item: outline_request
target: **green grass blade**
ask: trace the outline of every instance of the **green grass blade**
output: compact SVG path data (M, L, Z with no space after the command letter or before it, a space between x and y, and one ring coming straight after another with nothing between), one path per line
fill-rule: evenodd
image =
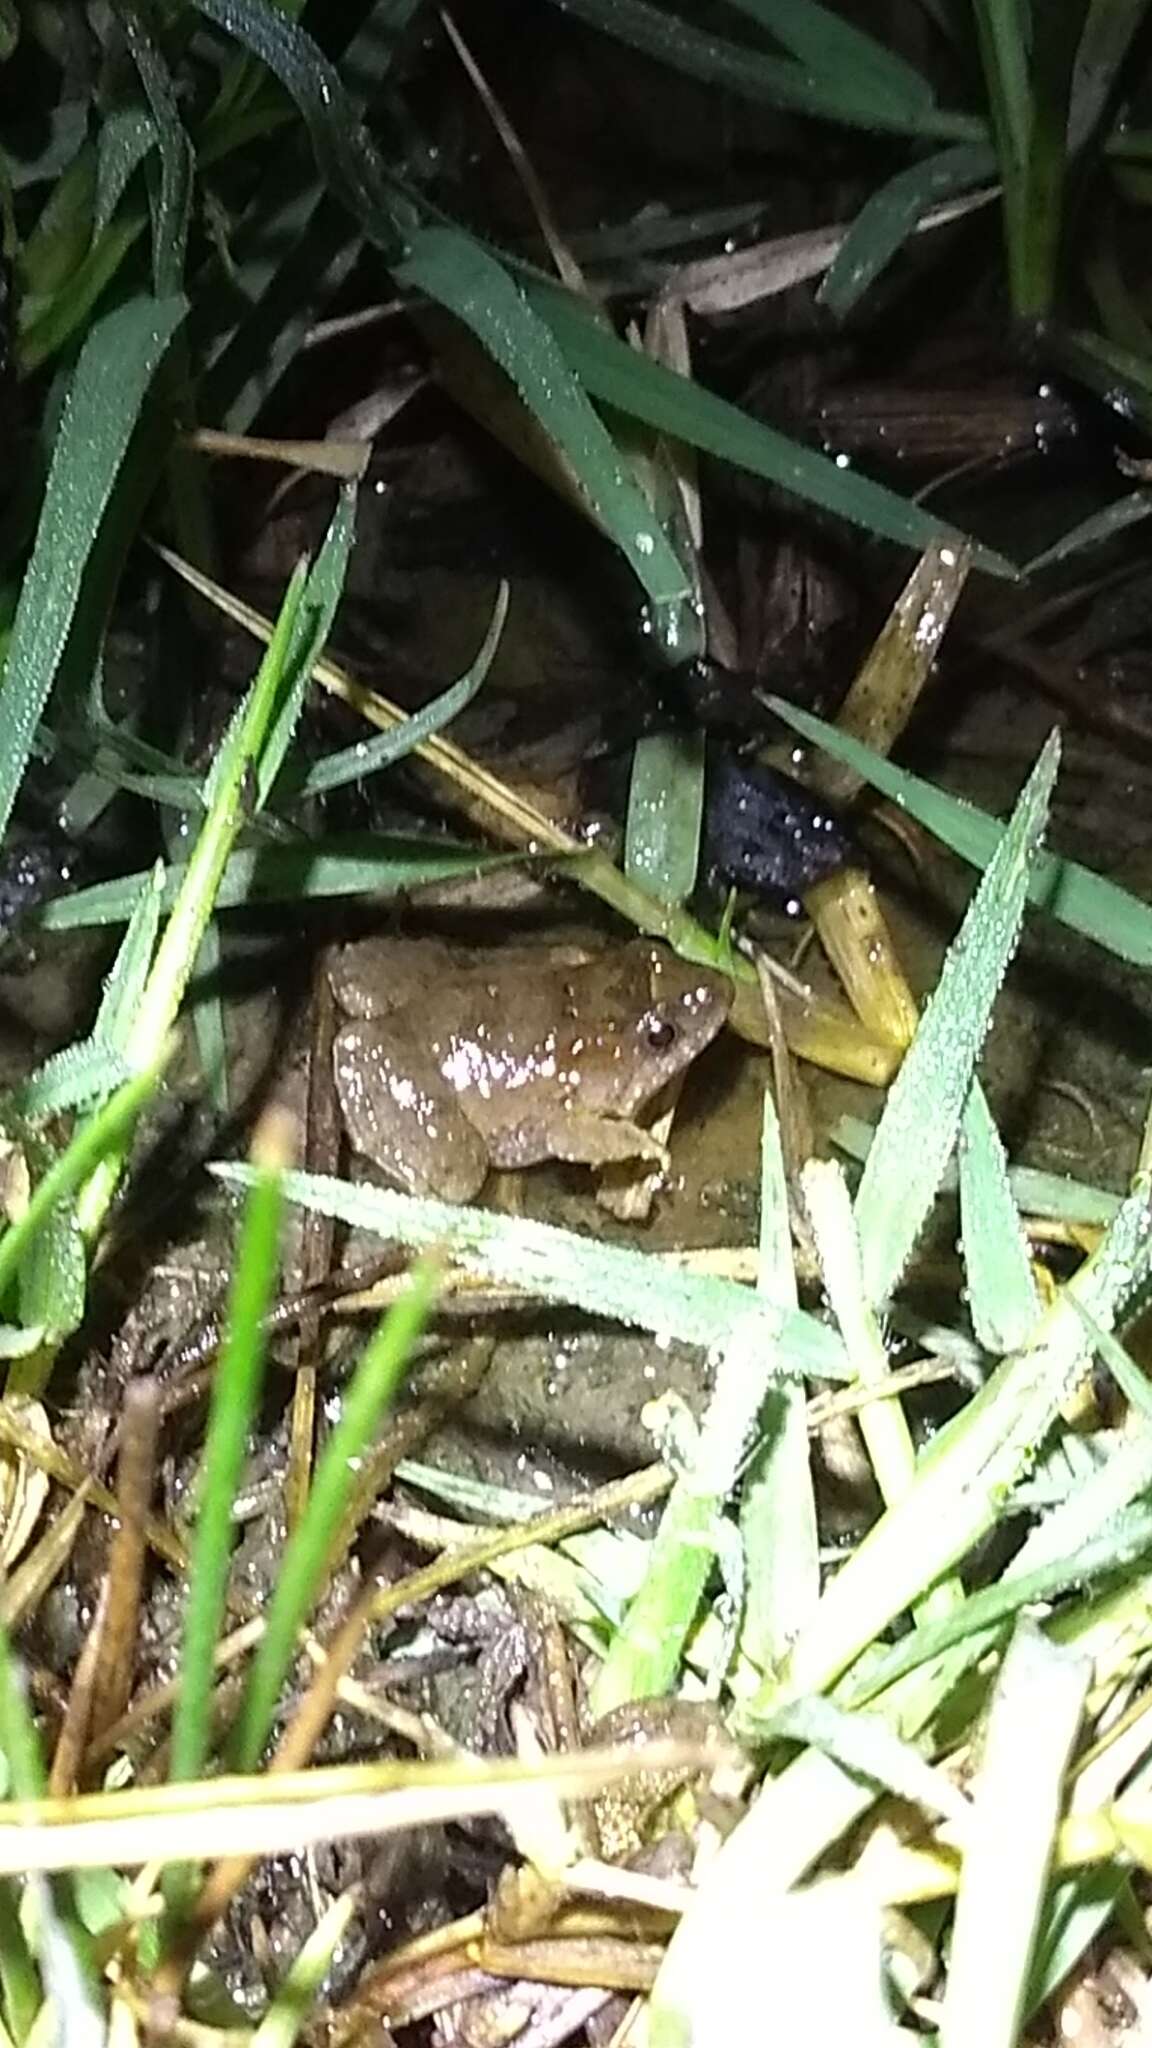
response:
M839 84L867 76L897 104L930 107L933 95L930 83L906 60L817 0L729 0L731 4L761 24L806 68Z
M39 1977L20 1919L20 1893L17 1881L0 1879L0 1998L7 2041L21 2045L28 2037L43 2000Z
M817 293L818 301L840 319L850 311L915 230L924 212L946 199L986 181L995 175L995 157L990 147L982 143L961 144L900 171L872 194L855 218Z
M1079 552L1106 542L1152 514L1152 493L1146 490L1137 490L1117 498L1102 511L1090 515L1072 528L1058 541L1028 562L1021 574L1028 579Z
M819 1594L818 1533L804 1389L796 1384L770 1390L759 1417L759 1439L750 1457L741 1490L740 1520L747 1584L739 1651L764 1673L776 1670L813 1610ZM764 1096L761 1153L758 1293L792 1311L799 1301L791 1239L788 1192L778 1116L770 1090Z
M1003 557L972 542L909 500L764 426L703 387L628 347L569 295L549 285L529 283L527 294L554 330L568 362L593 396L657 430L754 474L874 534L904 543L920 552L931 546L971 546L974 563L996 575L1015 577L1015 568Z
M276 1282L283 1200L278 1162L258 1160L245 1205L231 1282L226 1328L214 1379L192 1539L181 1654L181 1682L173 1720L169 1770L170 1781L191 1781L203 1773L213 1742L214 1651L221 1634L235 1533L234 1511L260 1388L267 1345L265 1320ZM186 1878L174 1868L168 1875L178 1875L177 1891L183 1895Z
M691 1455L675 1482L650 1548L644 1579L608 1649L593 1685L592 1710L596 1716L632 1699L671 1691L718 1551L724 1506L736 1487L741 1466L769 1388L776 1377L775 1361L759 1334L743 1326L729 1343L719 1346L715 1384Z
M294 845L271 845L230 855L214 899L217 910L255 904L368 894L389 900L418 885L504 868L523 857L448 842L359 834ZM142 870L131 875L84 889L40 908L33 922L43 930L76 929L128 921L150 876ZM167 868L158 887L159 907L167 910L176 901L187 878L187 863Z
M691 582L640 488L570 368L552 330L506 271L471 237L456 229L432 226L419 231L394 274L401 285L419 290L463 322L514 384L520 396L573 467L594 518L608 532L647 593L658 619L671 615L670 632L691 603Z
M827 1584L812 1622L795 1647L786 1679L790 1691L824 1690L907 1607L912 1606L994 1526L1012 1492L1035 1461L1059 1407L1079 1379L1090 1344L1078 1304L1106 1328L1116 1322L1138 1296L1152 1266L1148 1187L1141 1184L1122 1206L1100 1245L1044 1312L1023 1350L1005 1360L970 1402L921 1454L912 1490L874 1525L842 1570ZM750 1719L774 1706L773 1689L767 1686L750 1705Z
M389 1311L367 1348L344 1395L340 1416L322 1451L302 1521L289 1540L227 1752L230 1767L246 1772L256 1768L273 1724L281 1687L297 1653L297 1634L313 1604L331 1560L332 1550L357 1486L361 1461L376 1441L381 1422L397 1393L436 1293L437 1268L430 1260L413 1267L406 1290Z
M1002 177L1021 177L1028 151L1032 114L1032 97L1029 70L1031 26L1031 0L974 0L973 8Z
M113 110L101 124L96 143L97 161L93 227L93 238L99 237L109 225L133 175L157 142L155 126L148 113L136 105Z
M956 1140L961 1114L996 999L1020 932L1030 871L1045 827L1059 756L1058 735L1050 736L944 962L938 982L892 1088L861 1178L856 1201L865 1284L871 1303L884 1304L904 1268L937 1193Z
M672 733L644 736L636 744L631 775L625 837L624 870L629 879L664 903L684 904L696 884L704 809L705 746L702 737Z
M114 1153L130 1134L142 1108L155 1090L164 1056L137 1071L79 1129L68 1146L36 1184L23 1215L0 1236L0 1301L8 1291L35 1237L59 1202L76 1192L105 1158Z
M985 870L1003 839L1005 828L1000 821L892 763L834 727L782 699L770 697L771 707L791 728L858 772L864 780L891 798L963 859ZM1152 966L1152 910L1138 898L1071 860L1043 853L1036 859L1028 892L1030 901L1123 959L1143 967Z
M1018 2042L1029 1970L1063 1798L1064 1781L1077 1736L1091 1678L1091 1663L1054 1646L1033 1621L1020 1624L1001 1666L983 1739L971 1813L964 1831L964 1850L939 2035L940 2048L1012 2048Z
M1020 1612L1091 1588L1130 1570L1152 1550L1152 1509L1134 1507L1076 1548L1025 1571L1016 1568L996 1583L970 1596L945 1617L918 1626L879 1658L859 1682L849 1679L842 1697L853 1708L862 1708L900 1680L961 1644L969 1646L973 1662L983 1654L990 1643Z
M359 742L326 757L304 773L296 793L305 798L334 789L354 780L359 781L407 757L417 746L449 725L474 698L486 679L496 653L507 616L510 587L502 580L483 642L471 666L454 684L396 727L367 742Z
M696 28L679 16L642 0L556 0L566 14L572 14L661 62L707 84L719 86L752 101L868 129L951 139L977 137L981 126L975 118L938 109L920 95L894 88L892 78L880 76L874 64L816 74L808 64L767 56L750 45L731 42Z
M341 487L335 512L308 576L302 596L300 628L287 665L287 678L259 756L257 771L257 806L263 810L273 796L303 704L314 667L324 649L341 596L354 537L357 496L356 485L349 483Z
M1037 1318L1040 1305L1029 1259L1029 1250L1009 1183L1006 1156L980 1084L974 1082L965 1106L959 1144L961 1239L968 1289L968 1304L977 1341L995 1357L1018 1349Z
M1091 0L1079 42L1073 74L1068 133L1069 153L1075 154L1090 137L1106 111L1134 37L1148 11L1148 0Z
M122 2L117 8L129 52L137 71L149 105L160 158L160 182L153 213L152 257L153 289L160 300L182 289L193 174L193 151L181 121L176 89L171 73L139 10Z
M738 1284L686 1273L652 1256L540 1223L408 1196L381 1188L295 1171L284 1179L287 1198L344 1222L418 1249L445 1245L454 1255L467 1258L470 1269L522 1288L537 1298L570 1305L705 1348L735 1342L744 1323L752 1323L779 1377L846 1377L846 1364L838 1337L814 1316L760 1300ZM242 1164L221 1161L211 1169L229 1186L248 1185L248 1169Z
M130 439L153 378L186 309L183 299L135 298L100 320L87 337L74 373L55 445L31 562L23 582L0 690L0 837L4 832L64 649L80 595L81 582Z

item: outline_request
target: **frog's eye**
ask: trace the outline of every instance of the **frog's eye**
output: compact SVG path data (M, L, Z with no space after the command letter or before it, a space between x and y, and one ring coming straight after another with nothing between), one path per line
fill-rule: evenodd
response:
M658 1052L665 1052L674 1044L677 1035L675 1025L667 1019L652 1016L648 1021L646 1029L646 1038L649 1048Z

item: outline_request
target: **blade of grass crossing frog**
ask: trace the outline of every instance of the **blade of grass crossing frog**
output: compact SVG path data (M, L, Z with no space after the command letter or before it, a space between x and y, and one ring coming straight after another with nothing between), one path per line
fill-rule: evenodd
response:
M1011 2048L1018 2041L1030 1965L1064 1797L1065 1782L1086 1701L1092 1668L1090 1662L1055 1646L1033 1620L1019 1622L995 1686L964 1836L964 1850L939 2036L940 2048L967 2048L977 2040L986 2048Z
M551 328L506 271L469 236L452 228L428 227L414 237L407 257L395 267L396 282L422 291L465 324L504 373L572 467L591 512L628 561L660 620L689 610L691 599L690 581L637 483L566 361Z
M814 1317L759 1300L739 1285L677 1270L650 1256L536 1222L424 1199L315 1174L291 1172L284 1178L287 1198L375 1234L419 1248L443 1245L472 1271L524 1289L536 1298L562 1302L707 1349L735 1341L746 1321L756 1330L761 1347L772 1356L773 1378L846 1377L846 1365L840 1340ZM212 1169L227 1185L247 1186L248 1170L242 1163L217 1162Z
M181 121L173 78L137 7L122 4L115 7L154 122L161 169L159 188L153 207L153 287L158 299L179 290L183 282L193 166L193 151Z
M979 868L986 868L1004 835L1003 824L965 801L898 767L822 720L777 697L768 698L771 708L788 726L858 772L863 779L889 797L961 857ZM1029 885L1029 900L1122 958L1141 966L1152 966L1152 909L1134 896L1069 859L1041 853L1035 862Z
M995 173L995 156L986 144L963 143L897 173L867 200L853 222L817 293L818 302L840 319L852 309L914 231L928 208L990 179Z
M911 501L772 430L703 387L628 347L574 298L548 283L528 280L525 293L555 333L568 363L592 395L661 431L769 481L868 531L922 551L930 545L969 546L974 564L996 575L1014 578L1017 570L1004 557L976 544Z
M4 832L71 626L85 569L127 447L154 376L186 309L182 298L158 300L137 297L98 321L87 337L73 374L54 449L32 556L22 587L0 690L0 835Z
M866 75L901 104L930 106L933 98L932 86L915 68L896 53L815 0L733 0L739 10L764 26L803 66L845 88Z
M486 679L497 650L507 615L510 586L501 580L485 638L474 662L459 680L392 731L382 733L373 741L361 742L326 757L305 773L299 785L300 796L311 796L363 778L403 759L425 740L448 726L473 699Z
M994 1357L1019 1349L1038 1315L1040 1305L1033 1279L1027 1244L1009 1182L1006 1156L979 1080L974 1080L963 1113L959 1146L961 1240L967 1283L968 1306L977 1340Z
M1040 1451L1059 1406L1076 1384L1092 1342L1077 1308L1082 1305L1101 1324L1111 1327L1138 1295L1152 1265L1152 1221L1147 1184L1126 1199L1099 1246L1043 1312L1024 1349L1004 1360L977 1394L922 1452L909 1494L881 1517L825 1591L811 1624L794 1648L787 1676L790 1694L826 1688L906 1608L911 1606L989 1532ZM750 1713L769 1710L775 1701L767 1687L751 1702Z
M759 1413L757 1441L749 1459L741 1491L740 1531L744 1549L747 1587L739 1651L763 1672L775 1671L811 1613L819 1596L818 1539L804 1388L799 1383L770 1390ZM799 1301L791 1237L788 1193L779 1122L771 1092L764 1092L761 1152L759 1250L757 1290L767 1299L795 1312Z
M892 1086L858 1188L856 1208L867 1296L875 1306L884 1304L903 1271L937 1193L956 1141L960 1118L995 1002L1020 932L1030 870L1045 827L1059 756L1059 740L1055 732L1046 744L948 954L909 1051Z

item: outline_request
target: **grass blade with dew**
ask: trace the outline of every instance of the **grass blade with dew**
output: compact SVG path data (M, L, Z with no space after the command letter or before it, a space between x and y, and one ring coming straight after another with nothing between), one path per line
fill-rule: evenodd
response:
M893 800L958 855L976 867L986 869L1004 837L1004 823L893 763L824 721L773 695L767 700L772 710L793 730L857 772L861 778ZM1028 888L1029 900L1065 924L1137 966L1152 966L1152 909L1129 892L1065 857L1042 853L1036 858Z
M1011 2048L1018 2041L1031 1960L1062 1803L1065 1776L1079 1729L1091 1675L1090 1663L1053 1645L1034 1622L1021 1621L1001 1667L982 1741L971 1816L964 1830L963 1857L939 2032L940 2048Z
M231 1281L225 1331L214 1376L204 1452L198 1477L180 1660L180 1685L173 1717L169 1770L170 1781L191 1781L203 1775L213 1741L214 1652L221 1636L235 1536L235 1506L259 1397L267 1348L266 1314L275 1289L283 1212L282 1173L286 1161L288 1133L271 1117L254 1134L252 1152L254 1179L246 1199ZM188 1866L170 1865L164 1878L169 1910L177 1913L190 1901L194 1880Z
M256 759L256 809L264 809L273 797L310 682L313 669L326 644L343 589L355 531L357 492L355 484L347 483L339 491L337 505L322 544L309 571L301 605L301 628L287 663L288 685L280 694L269 730Z
M88 1184L90 1177L108 1158L118 1158L136 1125L140 1112L155 1090L169 1049L165 1045L153 1063L136 1068L132 1075L79 1129L68 1146L37 1182L23 1215L0 1236L0 1303L15 1279L36 1235L58 1204ZM45 1375L42 1361L22 1360L14 1366L8 1382L8 1392L38 1393ZM81 1211L80 1224L83 1229L85 1220Z
M1091 514L1071 529L1057 542L1032 559L1024 566L1022 573L1027 580L1079 552L1102 544L1149 516L1152 511L1152 491L1143 489L1122 495L1101 511Z
M518 1287L540 1300L566 1304L705 1349L738 1342L747 1328L765 1355L772 1355L774 1378L846 1378L847 1368L840 1339L817 1317L764 1300L738 1284L680 1270L653 1256L530 1220L408 1196L388 1189L295 1171L284 1178L287 1197L347 1224L418 1249L443 1247L446 1256L466 1263L470 1272ZM240 1162L215 1162L211 1170L230 1187L249 1185L249 1169Z
M1009 1167L1009 1181L1015 1203L1024 1216L1049 1217L1075 1225L1106 1226L1116 1214L1124 1198L1120 1194L1058 1174L1016 1165ZM828 1133L833 1144L851 1158L862 1164L874 1135L874 1125L863 1119L846 1114L835 1119ZM950 1168L942 1184L942 1192L954 1192L958 1179Z
M890 74L881 76L874 65L826 67L821 76L809 64L768 56L755 47L704 33L677 15L642 0L554 0L566 12L702 83L723 87L744 99L866 129L943 139L979 138L982 126L977 118L937 108L930 100L925 104L918 80L912 90L899 90Z
M1005 1152L979 1081L973 1082L963 1113L958 1152L962 1251L966 1275L968 1306L976 1339L991 1356L1001 1356L1020 1347L1039 1314L1040 1303L1032 1273L1028 1245L1010 1186Z
M150 33L142 10L121 0L115 10L150 111L160 160L159 186L152 197L152 286L158 299L178 291L183 285L194 160L191 144L182 124L175 82L158 45Z
M758 1421L759 1434L742 1484L739 1525L748 1579L739 1645L739 1652L765 1673L776 1669L813 1610L819 1593L818 1535L804 1391L799 1383L777 1387L767 1393ZM758 1293L794 1312L800 1304L791 1241L788 1189L778 1116L771 1091L764 1091L761 1147Z
M288 743L282 715L285 704L299 703L328 626L334 602L326 568L317 596L306 562L301 562L289 583L276 626L252 684L228 728L205 781L202 793L206 814L122 1047L128 1066L151 1072L161 1057L197 961L228 857L248 817L250 784L267 786L279 764L279 749ZM100 1227L120 1176L132 1133L131 1125L124 1127L119 1151L107 1153L80 1196L80 1226L90 1240Z
M767 1394L776 1378L776 1361L761 1332L745 1323L730 1341L716 1343L715 1382L698 1433L677 1476L650 1547L644 1580L615 1634L593 1682L590 1711L597 1716L630 1700L672 1691L707 1582L719 1555L723 1511L737 1480Z
M1003 839L978 888L961 927L946 956L940 977L889 1095L857 1191L856 1206L867 1297L876 1308L884 1305L905 1267L937 1193L956 1140L961 1115L998 993L1021 930L1030 872L1044 830L1059 757L1059 740L1053 733L1034 768Z
M153 379L186 309L184 300L136 297L98 321L88 334L73 373L55 445L31 560L22 585L0 689L0 836L5 830L68 637L84 576L116 478Z
M977 544L912 501L777 432L698 384L639 354L601 324L572 296L542 282L525 286L530 299L553 329L569 364L593 396L664 433L768 481L869 532L922 551L932 545L971 548L973 563L994 575L1015 578L1016 568L1000 554Z
M488 627L475 660L457 681L394 729L370 741L360 742L325 757L303 773L295 794L306 798L365 778L404 759L429 737L444 730L473 700L486 679L499 645L508 612L509 585L501 580Z
M917 228L923 214L946 199L985 183L995 175L995 155L986 143L963 143L897 173L870 196L855 218L818 291L816 300L836 318L845 318Z
M811 1223L825 1295L843 1340L855 1382L881 1394L889 1377L889 1365L873 1300L865 1286L861 1245L843 1172L836 1161L811 1159L802 1170L802 1184L805 1207ZM915 1452L911 1431L899 1399L878 1399L860 1412L858 1423L882 1498L888 1505L906 1495L914 1474Z
M367 895L389 901L422 884L493 871L519 861L523 856L444 842L361 833L286 846L272 845L232 854L225 865L214 904L216 911L253 904ZM126 922L149 876L140 872L95 885L41 907L29 922L44 930L64 930ZM166 869L159 887L159 905L167 909L176 901L188 873L186 862Z
M1031 1330L1026 1347L1005 1359L973 1398L921 1454L911 1490L875 1524L837 1576L826 1587L811 1625L795 1647L785 1682L789 1695L828 1687L893 1620L955 1566L995 1524L1013 1490L1034 1463L1059 1408L1077 1382L1092 1344L1077 1305L1106 1327L1113 1325L1138 1296L1152 1269L1152 1223L1147 1186L1141 1185L1124 1203L1095 1251L1058 1293ZM751 1722L774 1705L774 1688L768 1686L747 1706Z
M267 1613L265 1629L249 1672L237 1719L227 1744L228 1765L239 1771L255 1770L272 1728L281 1689L297 1652L297 1633L314 1603L357 1483L359 1464L376 1440L381 1423L397 1393L435 1297L439 1269L436 1260L420 1260L410 1272L408 1288L384 1318L362 1356L342 1399L340 1415L321 1453L302 1520L289 1539Z
M393 269L398 283L420 291L465 324L505 375L567 462L589 511L629 564L649 600L657 633L674 648L690 626L692 599L691 581L645 496L567 361L551 326L513 278L473 238L454 228L428 227L415 234L409 252Z
M731 0L731 4L760 24L789 51L790 55L815 75L823 74L841 84L867 76L898 104L931 106L934 95L929 81L895 51L816 0Z

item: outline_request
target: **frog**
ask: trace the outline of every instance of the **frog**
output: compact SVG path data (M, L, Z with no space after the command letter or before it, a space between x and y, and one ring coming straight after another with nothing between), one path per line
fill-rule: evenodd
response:
M637 939L592 954L580 947L503 946L462 948L437 939L365 938L331 950L327 964L330 986L344 1020L332 1044L335 1085L351 1144L390 1180L409 1193L460 1203L474 1201L492 1169L509 1170L555 1160L599 1166L632 1159L668 1165L667 1149L638 1120L673 1079L683 1074L721 1030L731 1003L731 983L718 971L687 964L660 943Z

